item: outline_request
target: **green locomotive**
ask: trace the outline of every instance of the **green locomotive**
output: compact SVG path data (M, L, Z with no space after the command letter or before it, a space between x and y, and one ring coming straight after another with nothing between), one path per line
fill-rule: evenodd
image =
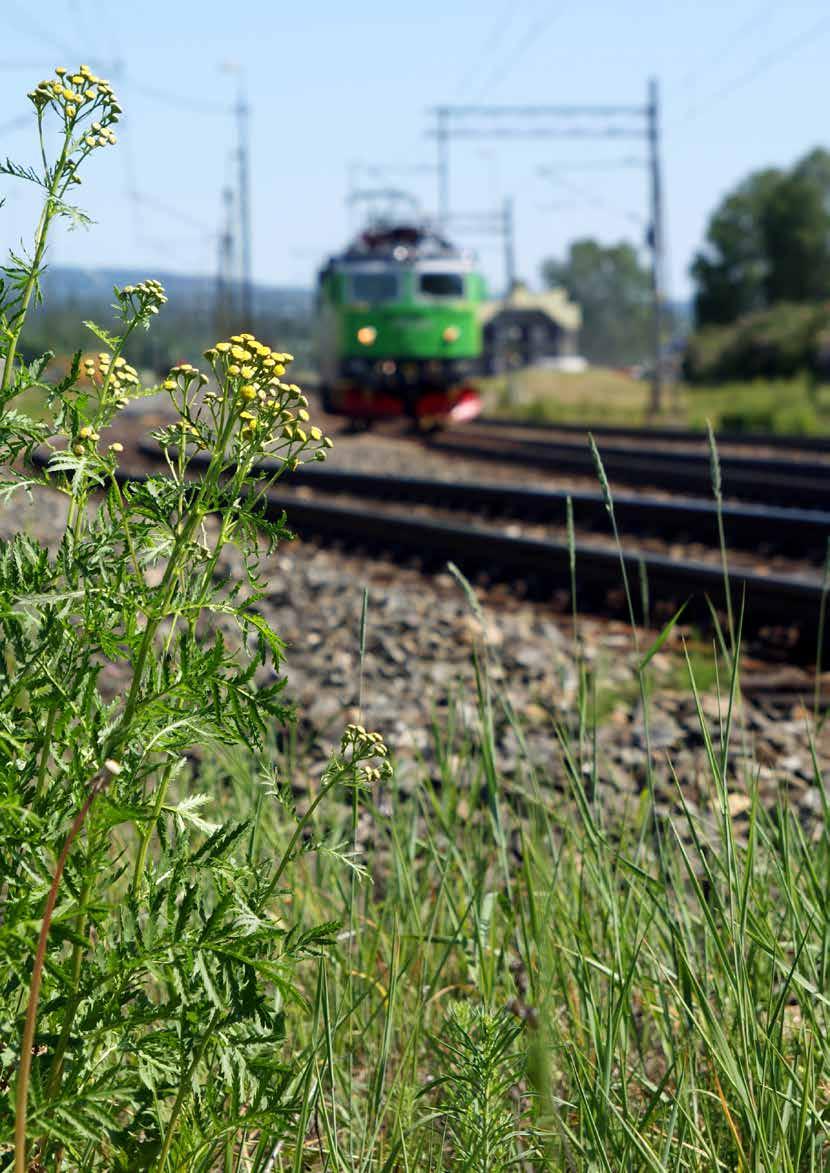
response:
M443 418L468 419L478 414L481 399L467 381L481 369L482 331L478 313L486 295L484 281L470 254L455 247L434 229L422 224L374 221L340 254L331 258L319 274L316 304L316 345L324 409L358 419L386 418L403 415L418 420Z

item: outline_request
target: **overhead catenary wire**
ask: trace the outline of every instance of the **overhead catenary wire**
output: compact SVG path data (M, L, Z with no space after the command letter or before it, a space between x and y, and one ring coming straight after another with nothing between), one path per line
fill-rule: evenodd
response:
M632 167L641 168L646 165L646 160L629 155L621 157L604 159L581 159L563 160L555 164L556 171L589 170L607 170Z
M227 104L205 102L188 94L178 93L157 87L149 85L130 76L130 83L133 90L150 98L176 109L186 109L197 114L226 116L234 112Z
M630 209L610 201L603 196L589 190L569 179L564 175L559 173L559 167L554 168L540 168L538 172L540 176L560 185L577 197L594 206L599 207L614 213L642 227L644 223L644 217Z
M687 109L684 115L678 120L678 124L685 123L697 115L699 111L721 100L754 81L772 68L795 55L806 46L814 41L816 37L830 28L830 12L824 16L779 48L758 59L749 69L735 77Z
M462 78L456 92L456 98L460 99L467 94L481 68L486 66L489 55L496 48L508 29L512 17L517 8L515 0L509 0L506 4L500 4L497 18L491 27L483 42L478 54L474 55L472 63Z
M96 69L110 73L121 82L127 82L133 91L176 109L185 109L194 113L211 116L225 116L232 112L226 104L205 102L186 93L171 91L148 85L142 81L135 78L126 68L121 60L106 59L95 54L88 54L87 59ZM22 62L18 60L0 60L0 69L43 70L47 68L42 61L36 62ZM67 57L79 56L68 52Z
M91 44L95 38L87 17L86 5L83 0L70 0L71 6L75 15L74 20L74 25L81 36L85 43Z
M3 16L7 21L10 17L35 40L51 46L71 58L75 52L71 46L47 27L32 17L31 12L23 9L13 0L4 0L4 9Z
M151 194L133 189L130 196L137 202L147 207L153 208L210 238L214 238L217 234L215 228L210 226L203 221L162 200Z
M48 67L44 65L43 60L34 61L17 59L0 59L0 69L7 71L15 70L20 71L28 71L33 70L43 71Z
M133 124L132 113L122 114L121 129L121 137L122 149L120 153L124 178L124 189L130 208L134 242L141 247L147 244L155 248L157 242L151 240L146 230L141 201L137 197L138 193L137 170L134 145L134 137L131 131ZM112 61L117 63L116 72L119 82L126 71L122 63L121 45L114 26L109 21L101 21L100 27L109 29L109 45ZM129 89L129 77L126 83Z
M553 22L563 14L563 9L555 8L532 22L523 35L516 44L512 52L503 63L497 72L486 79L476 92L476 98L489 93L506 79L530 48L534 45Z
M710 73L728 57L735 49L743 44L745 36L756 29L772 15L780 5L776 3L765 2L737 27L722 44L720 49L713 54L708 54L705 61L700 68L689 71L678 83L678 88L686 89L700 80L701 76Z
M134 238L137 244L159 250L168 251L175 242L153 239L147 234L142 211L143 207L152 207L166 215L195 229L206 238L215 238L215 230L180 209L138 189L133 137L130 133L131 118L124 116L121 121L120 134L122 149L119 153L123 163L125 175L125 194L132 210ZM187 108L199 114L229 114L228 106L194 100L190 95L180 94L146 85L127 70L120 55L116 51L109 60L96 53L86 53L87 58L97 68L110 73L118 85L125 85L130 90L179 108ZM28 114L0 124L0 135L25 127L31 122ZM62 40L44 34L43 39L56 45L69 57L79 56ZM79 23L85 23L81 0L74 0L73 8ZM43 31L36 23L29 20L30 29L32 36L40 36ZM43 68L41 63L28 68Z

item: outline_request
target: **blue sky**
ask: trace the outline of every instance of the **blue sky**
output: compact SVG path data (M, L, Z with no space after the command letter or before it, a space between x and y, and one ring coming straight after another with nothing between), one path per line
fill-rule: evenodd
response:
M96 222L90 231L59 235L51 261L93 266L127 264L147 271L214 272L221 188L232 165L234 78L219 68L227 60L244 67L252 113L251 128L255 278L267 283L310 284L318 259L342 245L351 227L344 203L349 163L388 167L360 182L412 187L429 211L436 205L434 176L405 170L434 163L435 146L427 134L427 106L452 102L641 104L650 74L660 81L663 112L664 175L672 294L689 293L688 265L718 197L754 167L788 164L816 144L830 145L826 97L830 15L826 0L799 0L786 6L755 0L661 4L653 0L587 0L580 4L534 0L350 0L233 0L147 0L131 5L100 0L0 0L0 155L34 159L30 128L8 127L28 112L24 92L57 64L87 63L112 79L125 109L118 148L100 153L89 169L81 200ZM535 283L541 258L561 252L578 235L642 241L647 179L641 168L606 169L597 164L642 155L637 143L550 140L457 143L452 146L451 205L462 211L487 211L507 195L516 201L518 273ZM0 246L29 236L34 206L26 185L0 179ZM501 247L469 237L494 285L502 281ZM539 177L542 166L557 167L556 180Z

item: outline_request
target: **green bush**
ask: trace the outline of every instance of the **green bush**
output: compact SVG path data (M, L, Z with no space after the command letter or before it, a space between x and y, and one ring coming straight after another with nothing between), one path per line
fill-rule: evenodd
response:
M830 304L810 305L783 303L770 309L747 316L730 326L706 327L693 334L689 340L684 358L684 375L690 383L703 384L733 379L789 378L804 372L819 378L827 374L830 355Z
M703 429L709 420L719 433L759 433L805 435L816 434L821 431L824 417L819 415L820 404L814 395L811 383L805 378L784 380L770 380L756 379L748 383L726 383L716 388L696 386L689 395L689 425Z
M706 326L693 333L688 339L683 359L683 373L686 380L691 383L713 382L721 377L720 372L724 370L726 363L725 357L734 334L734 328L723 326Z

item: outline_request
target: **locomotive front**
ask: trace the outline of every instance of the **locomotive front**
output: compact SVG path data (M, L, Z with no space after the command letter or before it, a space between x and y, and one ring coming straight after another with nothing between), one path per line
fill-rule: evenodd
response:
M457 419L472 418L480 408L478 393L467 383L480 369L482 335L478 311L484 296L483 280L469 255L459 251L432 230L402 226L386 226L366 231L341 255L331 259L320 275L317 310L317 342L325 408L362 419L407 415L414 419L447 417Z

